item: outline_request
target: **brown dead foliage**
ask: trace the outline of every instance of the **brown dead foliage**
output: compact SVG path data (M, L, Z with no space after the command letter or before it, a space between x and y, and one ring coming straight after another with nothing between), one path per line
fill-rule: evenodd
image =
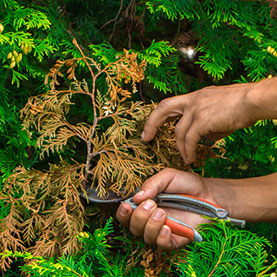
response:
M79 139L86 149L86 158L80 164L72 160L69 164L61 159L60 163L50 165L48 170L42 171L33 169L27 170L22 167L18 167L5 183L1 197L10 211L7 217L0 222L0 251L10 250L17 251L29 251L36 256L50 256L76 253L80 246L76 237L83 229L85 222L85 210L78 193L86 186L91 186L97 189L99 197L110 191L118 192L124 189L126 193L133 192L142 185L143 180L168 166L190 171L190 166L184 166L175 144L173 122L165 124L160 130L154 141L150 143L144 143L140 137L145 119L154 107L154 105L144 105L140 102L125 101L136 91L136 84L144 79L145 61L138 62L137 55L126 50L119 56L116 61L105 66L90 57L86 57L74 39L74 43L83 57L62 61L58 60L47 76L45 82L50 84L50 90L46 93L37 96L31 97L21 112L24 127L31 136L33 131L38 134L37 146L40 150L40 159L52 153L61 153L71 138ZM76 94L90 98L91 106L94 116L92 124L85 122L80 122L73 124L68 121L68 114L73 103L71 98ZM90 83L76 78L76 71L81 62L85 63L91 75ZM101 92L97 85L99 76L105 76L107 89ZM61 77L71 81L68 89L60 89L59 81ZM104 130L100 128L101 121L110 118L113 123ZM2 259L0 263L1 268L5 270L12 260Z

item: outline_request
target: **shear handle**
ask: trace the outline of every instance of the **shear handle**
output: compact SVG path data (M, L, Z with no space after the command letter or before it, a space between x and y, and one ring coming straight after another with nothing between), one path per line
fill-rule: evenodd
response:
M183 222L168 216L167 217L165 222L165 226L166 225L171 229L172 233L183 237L189 238L189 239L194 241L201 242L202 240L202 238L200 234L192 227L184 223ZM137 204L134 202L132 197L131 197L122 202L127 203L132 207L133 210L137 208Z
M228 212L224 209L210 202L193 196L182 194L181 194L160 193L156 195L157 200L157 204L159 205L163 203L167 202L177 203L187 205L192 205L197 209L202 210L200 209L205 209L213 213L217 218L222 219L226 218L228 216Z
M165 222L165 226L166 225L171 229L172 233L180 236L188 238L193 241L200 242L202 241L202 237L201 236L195 229L188 225L180 221L169 216L168 215Z

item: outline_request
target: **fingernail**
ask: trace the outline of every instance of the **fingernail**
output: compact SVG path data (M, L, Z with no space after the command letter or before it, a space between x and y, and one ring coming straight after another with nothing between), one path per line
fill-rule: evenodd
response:
M162 210L158 209L154 212L153 217L154 220L159 220L163 217L164 213Z
M148 200L144 203L143 207L145 210L149 210L154 207L154 202L152 200Z
M145 137L145 133L144 131L141 135L141 138L144 139Z
M168 227L164 225L161 230L160 233L160 235L165 237L168 233L169 231Z
M119 212L121 216L126 216L128 214L128 210L123 206L121 206Z
M142 190L138 192L135 196L141 197L142 195L143 197L144 191L145 190Z

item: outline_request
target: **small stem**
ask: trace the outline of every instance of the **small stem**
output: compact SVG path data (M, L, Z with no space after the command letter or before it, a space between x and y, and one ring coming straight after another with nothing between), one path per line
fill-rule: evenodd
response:
M83 58L83 59L87 66L91 74L92 80L92 90L90 95L92 99L92 102L94 114L94 122L97 121L97 115L96 108L95 97L96 79L99 74L95 75L94 74L92 69L88 62L86 57L81 49L78 44L75 38L73 39L73 43L77 48L81 54Z
M259 277L265 276L263 275L267 272L277 264L277 261L275 261L263 271L259 273L260 274L256 276Z
M222 257L224 253L225 247L227 241L225 241L223 245L223 247L221 253L215 266L208 276L209 277L211 277L213 273L214 273L216 269L219 265L221 261Z
M92 158L96 156L102 154L100 153L105 153L108 151L104 150L102 150L98 152L91 153L90 156Z
M90 71L92 78L94 77L94 74L91 67L90 66L83 52L78 44L76 39L74 37L73 42L73 43L77 48L81 54L83 58L83 59Z
M95 132L96 127L98 122L96 106L95 97L96 84L96 80L99 75L99 72L95 75L85 56L83 52L79 46L75 38L73 39L73 43L77 48L81 54L83 58L83 59L87 66L91 74L92 82L92 90L90 96L92 100L93 111L94 115L94 119L90 134L90 138L92 138ZM87 182L87 179L89 175L89 169L92 157L91 154L92 156L91 150L92 152L92 144L90 140L90 139L86 141L87 145L87 156L85 168L85 182Z
M106 72L107 76L108 74L107 69L112 66L112 65L122 61L123 59L124 61L125 56L122 57L115 62L112 62L105 66L104 69L103 69L96 74L95 77L96 78L101 74L104 72Z
M75 133L77 137L78 137L84 141L87 142L86 138L85 138L79 134L75 131L73 126L66 121L64 121L65 126L67 126L71 131Z
M117 20L121 12L123 5L123 0L121 0L120 6L117 14L116 17L110 20L103 25L99 28L99 31L106 27L107 25L115 21L115 22L112 33L111 35L109 41L111 38L111 36L112 36L115 29L116 23L117 25Z

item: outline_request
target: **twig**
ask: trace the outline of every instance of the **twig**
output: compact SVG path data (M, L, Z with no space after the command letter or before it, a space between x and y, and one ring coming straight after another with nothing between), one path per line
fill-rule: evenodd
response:
M92 80L92 90L90 96L92 100L93 109L94 115L94 119L93 124L91 128L90 137L86 142L87 144L87 157L85 167L85 173L84 178L85 176L85 182L87 182L87 179L89 175L89 169L92 157L91 158L92 144L90 138L94 137L93 136L98 122L96 107L95 97L96 81L96 80L99 75L99 72L95 75L85 56L83 52L79 46L75 38L73 39L73 43L77 48L81 54L83 58L83 59L87 66L91 74Z
M117 20L121 12L123 5L123 0L121 0L120 6L117 14L116 17L110 20L103 25L99 28L99 31L106 27L107 25L115 21L114 27L112 33L112 35L115 29L116 23L117 25Z
M100 153L105 153L108 151L104 150L100 150L102 151L95 152L90 154L91 159L92 158L96 156L102 154Z
M224 253L225 247L227 241L225 241L223 245L223 247L221 253L217 262L215 266L208 276L209 277L211 277L213 273L214 273L216 269L219 265L221 261L222 257Z
M90 71L92 78L94 77L94 74L91 67L90 66L83 52L78 44L76 39L74 37L73 42L73 43L77 48L81 54L83 58L83 59Z
M115 62L112 62L105 66L104 69L103 69L96 74L95 77L96 78L101 74L104 72L108 73L107 72L107 69L113 65L114 64L118 63L123 60L124 60L125 56L122 57Z
M277 264L277 261L274 262L264 270L263 271L259 273L260 274L256 276L259 277L265 276L263 275Z

